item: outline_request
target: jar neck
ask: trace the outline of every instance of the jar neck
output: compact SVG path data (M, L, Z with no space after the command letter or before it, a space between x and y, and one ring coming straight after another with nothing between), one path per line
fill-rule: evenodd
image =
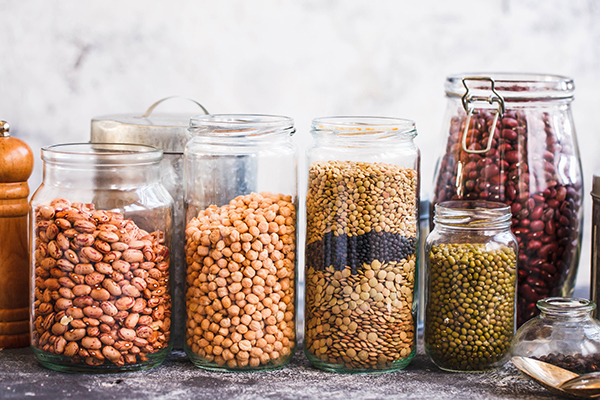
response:
M467 232L472 231L496 233L502 231L510 229L512 215L509 207L502 203L483 201L448 201L436 204L434 217L435 229L444 232L452 232L456 231Z
M329 145L351 147L384 147L401 145L414 146L414 139L417 134L415 123L412 121L398 118L376 117L325 117L312 120L311 133L316 145L319 146Z
M541 318L563 321L579 321L592 318L592 313L596 307L595 303L586 299L572 298L557 298L546 298L537 302L537 306L540 311Z
M493 80L494 88L493 93L499 95L506 102L556 101L569 102L573 99L574 84L572 79L563 76L520 73L484 73L478 72L453 75L447 77L445 85L446 94L451 97L461 97L469 90L472 95L484 98L490 95L491 91L490 84Z
M290 141L295 131L292 119L284 116L261 115L249 114L216 114L212 115L204 115L192 118L190 122L189 131L195 142L231 146L258 146Z

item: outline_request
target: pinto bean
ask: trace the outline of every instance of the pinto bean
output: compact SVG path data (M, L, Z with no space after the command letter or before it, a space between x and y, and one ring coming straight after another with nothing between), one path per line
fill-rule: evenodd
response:
M162 321L155 321L154 317L170 311L170 295L163 289L169 280L168 253L164 245L164 235L160 232L149 233L138 228L134 222L123 218L121 214L109 211L96 210L93 204L74 203L61 199L36 209L35 240L35 315L33 345L44 351L72 358L74 363L81 362L94 366L109 362L118 366L148 361L147 355L166 347L169 336L162 331L154 333L154 329L161 329L164 325ZM147 293L148 297L157 296L149 303L143 296L149 285L145 279L152 277L154 285ZM147 325L139 330L150 339L138 337L136 332L140 319ZM157 270L155 260L165 267ZM163 306L157 313L155 309L159 305Z

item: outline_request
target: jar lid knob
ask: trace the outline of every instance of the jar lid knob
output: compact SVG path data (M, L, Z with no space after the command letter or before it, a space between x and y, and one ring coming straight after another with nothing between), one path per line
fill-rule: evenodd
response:
M9 131L9 129L10 127L8 122L1 120L0 121L0 137L6 137L10 136Z

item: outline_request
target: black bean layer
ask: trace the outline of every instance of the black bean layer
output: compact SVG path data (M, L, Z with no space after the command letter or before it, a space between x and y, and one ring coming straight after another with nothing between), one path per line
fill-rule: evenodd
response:
M399 234L384 232L377 233L373 231L359 236L350 236L345 235L337 236L330 232L325 234L322 239L309 244L306 250L306 264L317 270L322 270L330 266L337 270L341 270L350 265L354 275L362 264L370 264L374 259L382 262L399 261L406 259L416 252L416 239L405 237Z

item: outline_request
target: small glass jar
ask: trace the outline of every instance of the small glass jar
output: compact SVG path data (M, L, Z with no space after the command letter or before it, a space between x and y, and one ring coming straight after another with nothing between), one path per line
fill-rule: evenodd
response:
M600 371L600 321L593 318L592 314L596 307L595 303L585 299L573 298L548 298L536 302L541 314L519 328L513 340L511 347L511 356L528 357L549 363L579 374Z
M43 182L31 199L30 235L32 272L31 287L31 342L34 353L43 366L60 371L94 373L129 371L149 368L161 364L171 349L171 304L169 251L171 244L173 200L160 182L160 166L162 151L151 146L120 144L65 144L43 148L44 174Z
M417 261L419 206L419 151L413 140L417 133L414 122L395 118L357 117L316 118L312 123L313 146L308 151L308 189L306 202L307 212L305 315L304 350L311 363L321 369L337 372L380 372L401 369L410 363L416 352Z
M186 310L187 314L185 352L195 365L206 369L235 371L272 369L281 367L291 360L296 344L296 314L295 310L297 219L297 154L290 138L294 132L293 121L286 117L261 115L207 115L193 118L189 124L193 137L184 151L186 218L185 245L187 269Z
M444 132L444 153L439 161L434 184L433 205L448 200L482 200L504 202L512 208L512 230L519 244L517 314L517 327L537 314L536 301L546 297L572 295L581 248L583 183L580 157L571 110L574 90L572 79L559 76L531 74L455 74L447 78L445 88L448 101Z
M510 343L515 329L515 306L517 243L510 229L511 221L510 207L500 203L480 201L448 201L435 205L434 229L428 237L425 250L427 266L424 343L427 355L441 369L451 371L483 372L501 367L508 359Z

